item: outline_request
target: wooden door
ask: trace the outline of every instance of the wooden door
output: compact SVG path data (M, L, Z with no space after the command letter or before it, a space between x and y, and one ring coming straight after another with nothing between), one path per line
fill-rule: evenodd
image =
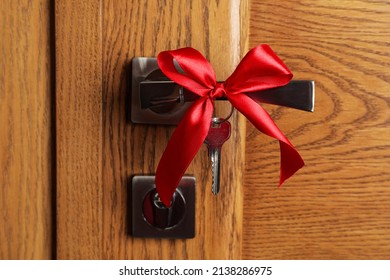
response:
M388 69L390 65L390 1L351 0L331 1L275 1L251 1L250 26L250 45L254 46L260 42L272 45L295 74L295 79L313 79L316 83L316 97L315 112L311 114L273 106L265 106L281 128L301 153L307 165L280 190L275 189L275 178L278 172L278 148L276 143L258 133L250 124L247 130L244 194L243 258L282 259L390 259L390 145L389 100L390 78Z
M1 125L0 146L1 198L0 259L56 258L63 259L384 259L390 258L390 136L389 127L390 6L388 1L353 0L331 1L322 0L282 1L258 0L187 1L183 0L155 1L127 1L99 0L91 1L1 1L0 106ZM128 122L130 66L134 56L155 56L159 51L186 46L197 48L212 62L219 80L226 78L248 49L260 43L268 43L293 71L296 79L312 79L316 81L316 108L314 114L273 106L264 106L306 160L306 166L280 188L276 188L279 166L279 149L277 142L261 134L239 114L233 115L233 136L224 147L223 181L221 194L215 198L210 191L210 170L204 146L187 172L197 177L196 238L187 240L134 239L129 233L129 180L132 175L152 174L174 127L135 125Z
M389 167L388 99L386 90L390 84L385 67L389 65L389 6L386 1L299 1L252 1L248 12L248 2L238 1L170 1L161 3L150 1L106 1L68 5L66 0L56 4L57 66L57 127L58 254L59 258L320 258L385 258L390 256ZM203 52L212 62L221 80L228 75L248 48L247 25L249 21L249 46L268 42L293 71L296 79L314 79L317 86L316 110L313 114L272 106L265 107L305 158L307 166L280 189L276 189L279 155L277 143L257 132L249 123L244 142L245 128L241 116L235 115L233 121L234 133L224 152L232 157L224 162L222 195L214 199L209 192L210 176L205 149L200 152L189 171L197 177L197 237L193 240L143 240L130 238L126 230L128 203L127 198L129 177L133 174L152 173L173 128L133 125L127 122L129 66L133 56L155 56L159 51L184 46L192 46ZM245 174L241 174L244 160L242 155L246 145Z
M235 128L224 150L230 157L225 157L222 169L223 191L216 199L211 192L210 166L206 147L202 148L187 172L197 177L196 238L186 240L133 239L129 233L131 206L129 198L131 176L154 173L159 159L174 128L165 126L137 125L130 123L128 116L130 108L129 97L131 59L138 56L155 57L159 51L187 46L196 48L206 55L214 66L219 80L227 76L239 61L247 46L248 6L246 1L116 1L94 1L70 2L66 0L58 0L55 5L56 27L56 87L57 167L57 258L134 259L240 259L242 239L242 188L244 164L245 124L243 117L235 113L231 121Z

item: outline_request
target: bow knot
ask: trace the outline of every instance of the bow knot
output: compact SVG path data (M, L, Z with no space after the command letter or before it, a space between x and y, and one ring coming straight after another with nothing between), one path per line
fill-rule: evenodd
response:
M226 96L231 104L239 111L261 132L278 140L280 144L281 164L279 186L304 165L303 160L290 142L279 129L268 114L262 107L244 93L263 90L285 85L292 79L292 74L285 64L281 61L268 45L259 45L248 52L233 72L224 83L217 83L214 70L208 61L196 49L188 48L161 52L158 56L158 63L161 70L167 77L200 97L186 112L172 136L159 162L156 173L156 188L162 202L168 207L176 188L190 163L200 148L208 134L212 117L214 99ZM175 59L185 73L178 71L174 64Z
M225 90L224 83L216 83L215 87L214 88L210 93L210 98L214 99L221 98L227 95Z

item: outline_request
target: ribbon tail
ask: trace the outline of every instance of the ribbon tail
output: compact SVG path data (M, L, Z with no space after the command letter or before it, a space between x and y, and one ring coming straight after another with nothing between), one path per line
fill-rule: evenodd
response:
M228 98L231 103L259 130L265 134L278 140L279 139L281 159L280 174L279 187L286 180L304 166L304 162L303 160L297 151L287 138L276 125L270 116L260 105L244 94L240 93L239 94L229 95Z
M212 101L206 97L198 100L188 109L183 118L174 132L162 156L157 168L156 175L156 188L161 201L168 207L170 206L173 195L182 177L206 138L209 129L213 110L213 106Z

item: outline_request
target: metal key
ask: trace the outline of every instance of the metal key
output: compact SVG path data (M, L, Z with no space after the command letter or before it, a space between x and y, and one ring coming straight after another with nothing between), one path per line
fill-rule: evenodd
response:
M220 123L221 118L213 118L210 129L206 138L205 141L208 147L208 151L212 166L212 191L214 195L218 194L220 187L220 171L221 149L223 144L230 138L231 130L231 126L230 122L226 120Z

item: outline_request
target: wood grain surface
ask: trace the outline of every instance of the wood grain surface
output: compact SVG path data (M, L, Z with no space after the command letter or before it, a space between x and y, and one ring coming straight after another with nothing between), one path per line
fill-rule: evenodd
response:
M239 61L246 48L248 22L247 14L248 8L247 1L192 1L175 0L171 1L105 1L103 9L103 105L103 135L104 142L103 149L104 245L104 259L233 259L241 257L242 221L242 172L244 164L245 124L242 117L235 114L231 121L234 129L230 140L224 146L222 169L221 194L214 198L211 192L211 170L206 147L202 147L186 174L195 175L197 180L196 193L196 235L194 239L182 240L169 240L132 238L129 234L129 197L131 177L135 175L154 174L159 160L174 128L166 126L140 125L131 124L125 115L129 113L130 66L132 58L138 56L155 57L159 51L188 46L194 47L203 53L212 63L219 79L224 79L229 75ZM224 104L222 110L230 110L229 105Z
M295 74L295 79L313 79L316 83L316 108L313 114L272 106L265 106L279 126L301 153L307 165L279 189L276 188L279 169L279 148L276 142L260 134L249 124L247 131L244 214L243 258L250 259L390 259L390 112L389 107L390 69L390 5L388 1L251 1L250 44L269 43Z
M57 144L56 148L57 162L57 259L101 259L103 255L102 246L103 231L102 226L102 164L102 143L102 48L101 1L77 1L59 0L55 2L56 68L56 130Z
M50 2L46 0L32 1L16 1L6 0L0 2L0 180L0 259L52 259L52 165L51 100L51 62L49 22Z
M206 146L202 148L187 172L197 177L196 238L187 240L133 239L129 233L131 205L128 199L131 187L130 180L133 175L153 174L174 127L131 124L129 120L130 68L132 58L138 56L156 56L159 51L191 45L203 52L213 65L219 79L227 78L247 48L248 8L247 1L193 1L176 0L160 2L147 1L103 1L90 3L58 0L56 4L56 18L57 140L57 204L58 258L149 259L232 259L241 257L242 223L242 172L244 165L245 123L241 116L235 115L231 120L234 128L230 141L224 147L225 156L222 168L222 191L217 198L211 194L210 166ZM222 112L228 110L229 105L219 106Z

